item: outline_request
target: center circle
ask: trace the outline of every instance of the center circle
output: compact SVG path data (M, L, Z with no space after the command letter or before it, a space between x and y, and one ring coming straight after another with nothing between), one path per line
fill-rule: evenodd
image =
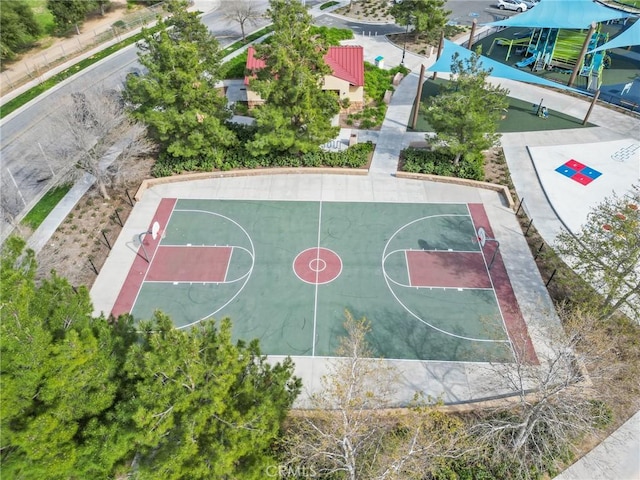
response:
M342 268L342 262L340 257L333 251L329 249L320 247L305 249L297 255L293 263L293 269L296 276L306 283L317 285L325 284L334 280L340 275Z
M317 272L321 272L326 269L326 262L325 260L316 258L317 259L314 259L310 262L309 267L312 271Z

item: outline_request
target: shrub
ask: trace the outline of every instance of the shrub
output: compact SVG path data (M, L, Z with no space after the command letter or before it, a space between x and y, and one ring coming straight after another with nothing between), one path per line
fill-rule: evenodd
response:
M245 67L247 59L247 53L246 51L241 54L233 58L221 65L220 75L222 79L233 79L244 78L245 74Z
M453 162L455 155L445 148L441 148L432 150L409 147L401 152L401 161L402 165L401 170L412 173L419 173L454 177L477 180L483 180L483 164L481 155L466 155L456 167Z
M320 6L320 10L323 10L331 7L332 6L339 4L339 2L335 1L331 1L324 3Z
M217 169L224 171L244 168L248 169L276 167L324 167L360 168L366 165L374 146L371 142L357 144L341 152L325 152L320 150L300 155L269 154L261 157L253 157L244 150L244 141L234 148L219 149L211 155L201 158L177 159L164 155L155 164L152 172L155 177L160 177L189 172L211 171ZM256 130L253 126L238 125L239 137L250 138L251 132Z
M329 45L335 46L340 45L340 41L345 40L354 39L353 31L348 29L342 29L333 27L319 26L312 26L311 31L312 35L318 35L322 37L326 42Z

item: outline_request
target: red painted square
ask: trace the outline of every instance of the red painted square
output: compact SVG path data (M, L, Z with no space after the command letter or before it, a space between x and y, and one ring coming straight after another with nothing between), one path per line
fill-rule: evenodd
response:
M232 247L188 246L160 246L154 256L147 274L145 281L186 282L224 282L228 268L232 251Z
M570 178L585 186L587 185L593 181L593 178L591 178L587 176L580 173L576 173Z
M416 287L474 288L493 288L488 273L482 252L419 251L407 251L406 256L411 286Z
M579 162L574 159L572 159L567 162L564 164L570 168L579 172L580 171L586 167L587 166Z

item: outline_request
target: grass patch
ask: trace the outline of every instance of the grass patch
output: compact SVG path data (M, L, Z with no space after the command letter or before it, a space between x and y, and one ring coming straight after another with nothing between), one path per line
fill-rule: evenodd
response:
M30 89L6 103L0 107L0 118L3 118L35 98L42 93L52 88L59 83L86 68L92 65L114 53L143 39L143 33L141 32L123 41L106 48L92 56L85 59L46 80L37 86ZM160 27L153 27L147 30L153 32L158 31Z
M542 131L568 129L590 127L595 126L592 124L582 125L582 119L575 118L555 110L553 104L542 102L549 109L549 117L546 119L539 118L534 112L533 105L529 102L518 99L507 97L509 104L505 118L501 120L498 126L498 132L502 133L532 131ZM424 82L421 100L422 105L429 98L438 94L440 86L445 81L439 78L435 81L429 79ZM433 130L422 113L419 113L415 131L429 132Z
M320 6L320 10L323 10L331 7L332 6L339 4L339 2L335 1L330 1L325 3Z
M71 183L53 188L47 192L37 204L27 214L24 218L21 223L33 229L37 229L40 225L72 187Z
M245 41L239 40L233 43L224 49L223 49L221 53L223 57L228 55L233 52L259 38L273 31L273 26L269 25L247 36Z
M640 8L640 0L616 0L616 4L617 3L630 6L637 8Z
M35 20L42 30L43 34L52 34L54 27L54 21L53 16L50 11L46 8L47 0L24 0L24 2L30 7L33 12Z

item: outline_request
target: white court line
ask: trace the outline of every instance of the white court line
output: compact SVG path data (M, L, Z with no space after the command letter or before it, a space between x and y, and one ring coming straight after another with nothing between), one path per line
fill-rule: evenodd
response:
M385 254L390 243L400 231L417 222L428 219L442 217L470 217L473 224L473 220L470 216L470 211L467 204L467 209L469 215L463 214L437 214L418 218L398 228L389 238L383 250L382 260L381 264L383 276L389 290L398 303L412 316L418 321L443 334L453 337L471 341L491 343L507 343L511 344L510 340L483 339L463 336L444 330L428 322L417 315L400 300L389 283L391 278L386 271L385 266L385 259L389 256ZM505 331L508 338L508 331Z
M251 266L246 275L240 278L246 278L245 282L231 298L221 306L207 315L195 321L177 328L178 329L186 328L211 317L231 303L242 291L246 286L255 265L255 248L251 238L247 231L237 222L227 216L217 213L209 211L197 209L176 209L175 211L185 212L202 213L219 217L227 220L237 226L246 236L250 244L251 251L248 251L251 257Z
M312 346L312 357L315 356L316 335L317 321L317 315L318 293L319 288L318 279L319 272L316 270L316 279L314 297L314 308L313 323ZM316 260L319 261L319 256L321 237L322 211L322 199L320 199L319 204L318 230L317 239Z
M497 294L486 259L484 252L484 248L480 245L480 250L485 266L493 291L495 300L498 307L504 330L507 336L512 354L516 360L518 358L516 354L515 349L508 330ZM474 220L467 203L466 205L467 209L469 213L470 218L475 231L477 232L477 227ZM497 245L496 248L500 248ZM506 271L506 265L505 268Z
M233 256L234 248L235 247L231 246L231 251L227 261L227 263L223 279L226 284L227 275L229 271L230 266L232 257Z
M405 248L404 252L405 262L407 274L408 282L409 282L408 287L413 287L413 286L411 282L410 270L407 250ZM395 252L391 252L390 254L385 256L383 259L383 265L384 263L388 257L390 255ZM399 283L394 281L394 283L399 284Z
M155 249L151 259L149 260L145 274L139 287L133 302L129 313L132 314L134 308L145 283L147 282L146 278L147 278L150 267L154 259L156 254L160 248L162 241L162 237L161 237ZM172 215L176 211L175 207L177 204L177 200L176 200L169 216L163 229L163 236L166 232L167 226L169 225ZM157 208L156 211L157 214ZM155 212L154 215L155 218Z

